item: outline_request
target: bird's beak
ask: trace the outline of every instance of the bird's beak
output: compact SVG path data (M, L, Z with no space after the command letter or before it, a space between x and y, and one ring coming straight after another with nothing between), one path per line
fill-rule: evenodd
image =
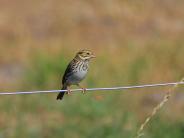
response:
M96 58L96 56L92 54L91 57L92 58Z

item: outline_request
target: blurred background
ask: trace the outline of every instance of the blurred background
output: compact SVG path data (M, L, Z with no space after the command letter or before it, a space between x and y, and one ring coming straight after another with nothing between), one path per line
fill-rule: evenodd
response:
M90 49L96 54L97 58L93 60L87 77L81 84L87 87L107 87L133 85L155 83L179 81L184 75L184 1L180 0L143 0L139 1L133 0L79 0L75 1L71 0L34 0L30 1L20 0L8 1L4 0L0 0L0 92L61 89L61 78L68 63L74 56L77 51L81 49ZM56 93L48 94L0 96L0 138L58 138L62 137L81 138L132 138L140 125L162 99L170 87L162 87L160 88L151 88L105 92L107 91L90 93L83 95L80 93L76 93L69 96L65 96L63 101L56 101ZM144 138L184 138L184 94L182 93L184 89L180 86L169 101L153 119L146 128Z

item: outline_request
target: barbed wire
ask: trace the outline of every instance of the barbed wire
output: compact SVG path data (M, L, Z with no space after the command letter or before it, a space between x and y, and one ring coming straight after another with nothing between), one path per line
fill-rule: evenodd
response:
M128 86L114 87L98 88L87 88L86 91L104 91L117 90L132 89L139 88L154 87L169 86L175 85L179 85L184 84L184 82L170 82L168 83L164 83L148 84L140 85ZM44 90L42 91L24 91L8 92L0 92L0 95L13 95L28 94L32 94L47 93L65 92L68 90ZM82 89L72 89L69 91L73 92L82 91Z

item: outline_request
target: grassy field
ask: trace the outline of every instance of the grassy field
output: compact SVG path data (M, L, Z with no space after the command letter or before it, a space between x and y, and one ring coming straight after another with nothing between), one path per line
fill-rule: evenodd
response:
M163 1L155 0L131 1L111 0L100 0L88 1L80 0L76 1L68 0L48 0L26 1L22 0L8 1L0 0L0 91L24 91L37 90L60 89L62 75L68 63L79 49L91 49L98 57L91 62L88 76L81 84L87 87L104 87L134 85L152 83L179 81L184 75L184 66L183 62L184 56L184 20L183 15L184 1L178 0ZM109 91L89 93L85 95L79 93L75 93L70 96L65 96L64 101L55 101L57 93L49 94L2 96L0 98L0 138L58 138L62 137L83 138L133 138L140 125L151 112L154 107L159 103L169 87L163 87L161 88L152 88L117 91ZM183 116L184 110L184 97L183 90L182 86L178 88L169 101L151 121L146 128L144 138L184 138L184 120Z

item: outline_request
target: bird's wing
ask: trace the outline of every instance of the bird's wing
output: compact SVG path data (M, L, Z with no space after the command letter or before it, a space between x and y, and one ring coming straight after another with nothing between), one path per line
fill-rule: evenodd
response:
M67 78L73 74L74 73L73 70L73 64L72 66L73 62L72 60L68 65L63 76L62 83L63 84L66 82Z

